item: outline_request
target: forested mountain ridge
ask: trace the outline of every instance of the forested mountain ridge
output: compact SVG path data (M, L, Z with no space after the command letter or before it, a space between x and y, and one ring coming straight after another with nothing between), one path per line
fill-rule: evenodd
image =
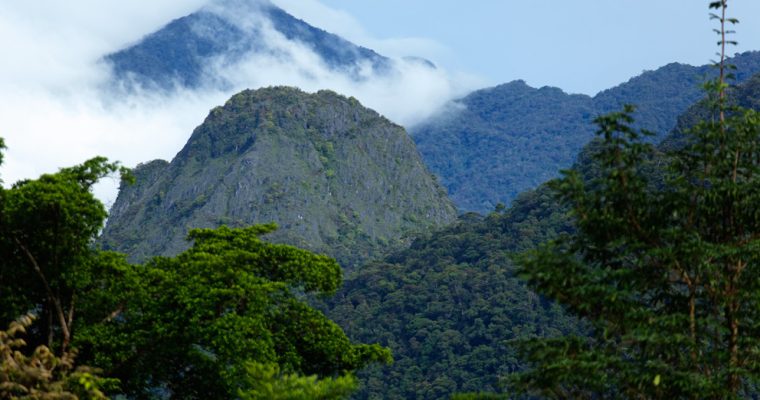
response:
M708 120L714 118L703 100L693 105L685 112L678 119L675 129L666 136L661 142L659 147L666 149L676 149L683 146L685 137L684 133L691 127L701 120ZM756 110L760 110L760 74L756 74L741 84L730 87L727 93L727 97L729 104Z
M526 368L510 341L535 336L554 336L580 332L582 328L578 321L568 316L559 306L536 295L514 272L511 255L529 249L571 228L567 214L557 205L545 185L538 190L521 194L510 209L484 217L471 213L463 215L455 224L418 239L408 248L348 274L343 287L330 303L328 316L339 324L353 340L372 340L390 348L395 360L392 365L372 367L358 375L365 383L354 398L361 399L387 398L419 399L442 399L459 392L496 392L501 390L500 377Z
M658 133L652 140L658 141L675 126L678 117L703 96L700 84L715 71L708 65L697 67L674 63L652 71L648 71L620 85L593 96L567 94L556 88L532 88L520 81L477 91L451 104L442 114L409 129L424 160L447 188L452 199L461 211L489 212L498 203L509 204L518 193L535 187L546 180L557 176L559 170L571 166L575 156L592 137L596 127L591 123L597 115L620 109L624 103L637 105L636 126ZM741 82L760 70L760 52L746 52L735 56L729 61L737 66L737 82Z
M423 164L411 140L403 129L371 110L362 107L357 100L326 91L309 94L293 88L277 87L242 92L232 97L224 106L213 109L203 124L197 128L185 146L170 163L159 160L144 164L135 169L136 185L122 185L102 236L103 247L127 253L135 261L153 255L174 255L190 246L184 239L189 228L225 225L236 227L259 223L276 222L281 228L266 238L272 241L291 244L321 252L337 258L346 267L378 256L407 241L411 233L447 224L455 218L456 212L446 194Z
M593 135L594 128L591 122L595 116L619 109L624 104L637 104L637 125L663 135L675 126L676 118L701 96L700 83L713 72L708 65L696 67L672 62L654 71L646 71L624 83L592 96L567 94L556 88L531 88L519 81L476 91L451 103L440 115L408 128L425 162L446 188L460 211L490 212L497 203L509 204L517 194L556 176L558 170L571 166L574 156ZM394 70L394 61L371 50L354 44L296 18L265 0L219 0L196 12L173 21L133 45L105 57L117 85L128 88L160 89L212 87L230 89L232 75L220 71L258 57L267 57L287 62L290 49L276 45L280 39L312 51L326 68L355 80L371 79ZM755 51L735 55L731 62L738 67L737 76L740 82L760 69L760 55Z
M507 203L521 192L554 177L558 170L570 164L578 151L593 135L592 121L596 113L592 99L584 95L569 95L556 88L545 87L538 89L530 88L523 80L473 92L459 101L460 108L447 115L412 128L410 132L425 162L447 188L450 196L461 211L490 212L498 202Z
M541 298L514 273L513 256L574 230L572 216L556 197L549 184L545 183L536 188L519 194L509 208L501 209L484 217L471 213L463 214L455 224L415 240L409 248L390 255L383 262L373 263L349 274L343 287L334 298L328 313L354 339L379 342L391 348L396 361L393 365L370 368L360 374L366 384L354 398L369 399L386 395L390 398L426 399L446 398L456 392L502 391L499 378L527 367L510 340L582 332L584 327L554 303ZM707 117L704 102L697 102L678 118L680 126L666 135L661 145L654 147L643 170L655 185L662 181L667 163L663 150L667 146L677 146L682 133L698 119ZM760 110L760 73L731 89L728 97L733 104ZM573 166L587 182L598 176L599 168L593 155L599 151L600 142L592 139L579 153Z
M286 60L289 55L270 45L272 33L305 46L319 56L328 68L345 72L354 79L360 79L360 71L368 64L374 72L384 72L391 68L391 60L369 49L357 45L296 18L265 0L221 0L191 14L172 21L159 30L148 35L135 44L104 57L104 61L110 66L117 84L132 88L135 84L144 88L170 90L176 87L196 88L224 86L227 82L215 72L214 67L234 64L257 54Z
M655 133L653 140L657 143L676 127L677 119L705 95L702 85L706 80L716 75L715 67L709 64L696 67L679 63L671 63L653 71L646 71L624 83L601 92L594 96L594 101L598 114L604 114L622 109L625 104L636 105L636 126ZM760 51L749 51L736 54L727 62L736 66L734 83L742 83L760 71Z

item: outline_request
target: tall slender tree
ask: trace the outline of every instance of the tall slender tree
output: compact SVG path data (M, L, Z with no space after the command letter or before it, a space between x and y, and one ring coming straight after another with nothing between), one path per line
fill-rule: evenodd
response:
M574 170L552 184L561 198L571 207L578 230L521 257L522 271L536 290L555 299L588 322L591 336L529 341L523 345L526 356L534 363L534 369L510 378L515 389L556 398L735 398L745 394L760 378L760 174L760 118L755 111L731 106L727 81L732 75L724 59L731 32L727 27L739 21L726 16L727 0L710 3L711 17L719 22L719 44L718 78L705 84L713 117L699 123L689 131L684 148L659 156L653 147L640 141L643 134L631 128L633 107L596 119L602 141L595 158L600 173L587 182ZM658 156L670 165L664 182L652 178L648 164Z

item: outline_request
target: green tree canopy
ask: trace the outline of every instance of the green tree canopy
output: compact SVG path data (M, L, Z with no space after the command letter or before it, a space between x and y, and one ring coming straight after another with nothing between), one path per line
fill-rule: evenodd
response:
M239 391L239 395L242 400L331 400L347 398L357 389L356 379L351 374L334 378L320 379L315 375L305 377L294 374L282 374L279 367L275 364L248 363L247 368L247 374L244 386L246 388Z
M523 271L538 290L567 305L570 310L590 320L595 328L593 339L574 337L534 342L528 346L529 358L538 363L537 369L520 377L520 384L559 397L591 393L611 395L645 393L651 397L704 398L737 394L741 386L759 378L760 318L760 214L757 206L760 202L760 155L757 144L760 139L760 119L755 111L738 110L723 123L705 121L692 130L693 144L671 156L671 174L665 186L652 185L642 170L649 150L626 125L630 118L628 113L615 114L598 120L606 139L598 158L602 166L602 176L585 185L576 172L570 172L555 185L577 216L577 232L547 245L524 258Z
M755 111L728 106L725 98L724 65L720 62L720 78L707 85L712 101L712 117L692 127L683 147L664 154L669 166L664 184L649 174L653 148L641 142L642 135L630 127L632 108L597 119L602 140L595 156L600 173L585 183L578 172L570 171L553 185L564 200L574 211L577 231L524 256L522 269L534 288L566 305L570 311L587 319L593 328L591 337L567 337L527 342L525 352L536 368L512 378L515 388L556 398L738 398L760 380L760 182L760 118ZM719 34L726 34L725 1L710 4L721 11Z
M106 322L88 327L77 343L94 358L94 363L122 380L127 391L139 398L147 398L157 390L176 398L233 398L241 391L254 399L255 387L250 389L252 363L281 372L283 388L293 376L331 378L349 376L356 370L373 361L390 361L390 351L377 345L357 345L352 343L338 326L306 303L304 295L310 293L327 295L332 293L341 285L341 269L333 259L290 246L263 242L259 236L275 229L274 225L260 225L239 229L221 228L192 230L188 238L194 241L192 248L174 258L157 258L137 268L138 282L118 315ZM344 378L336 383L344 386L354 378Z
M105 207L92 195L91 188L103 176L119 171L126 177L126 171L116 163L109 163L105 158L96 157L78 166L61 169L58 173L42 175L39 179L16 182L10 189L0 189L0 323L9 323L21 315L34 311L40 315L38 327L29 335L32 343L58 346L61 352L65 352L71 341L74 322L80 314L79 305L92 290L104 286L103 280L109 278L112 269L124 264L121 258L113 254L100 252L92 248L91 243L102 227L106 214Z
M20 315L35 313L39 320L27 330L28 349L38 349L32 354L22 353L22 343L12 337L29 326L15 323L4 347L6 375L0 375L0 386L15 392L26 390L24 384L69 396L70 377L86 387L79 392L87 394L99 381L85 370L74 370L71 363L73 351L78 349L81 362L101 368L107 376L120 379L123 392L134 398L260 398L272 393L283 398L313 394L331 398L344 397L357 386L352 373L372 361L391 361L389 351L377 345L353 345L340 328L304 301L307 294L330 295L342 284L341 268L333 259L293 247L262 242L258 237L275 229L274 224L240 229L199 229L190 232L194 247L174 258L156 258L144 265L129 265L122 254L97 250L93 244L107 214L102 204L92 195L91 187L101 178L119 170L126 179L129 171L99 156L80 165L14 184L10 189L0 189L0 322L11 323ZM33 374L25 378L8 368L15 366ZM26 364L39 366L39 380Z

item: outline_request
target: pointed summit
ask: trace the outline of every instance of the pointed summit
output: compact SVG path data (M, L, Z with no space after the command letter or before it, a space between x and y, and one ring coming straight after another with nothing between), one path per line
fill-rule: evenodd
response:
M104 60L111 68L116 85L130 89L136 87L151 89L170 90L176 88L224 87L229 84L224 77L219 75L217 68L233 66L246 60L267 57L287 62L294 56L291 52L292 45L304 47L314 53L327 69L347 74L351 79L360 80L369 71L382 74L392 69L392 61L366 48L358 46L338 36L325 31L296 18L265 0L218 0L196 12L172 21L159 30L150 34L131 46L106 56Z

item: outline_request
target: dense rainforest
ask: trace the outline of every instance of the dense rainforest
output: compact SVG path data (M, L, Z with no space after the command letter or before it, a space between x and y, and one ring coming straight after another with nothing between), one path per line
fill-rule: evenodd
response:
M483 217L473 213L464 215L453 225L413 242L409 248L389 256L382 262L371 263L348 275L345 285L330 302L328 315L341 325L352 338L382 343L392 350L395 361L392 365L373 367L358 375L366 382L356 397L363 399L378 398L439 399L458 392L501 391L500 377L527 367L510 342L532 336L550 337L582 332L583 326L555 303L548 301L530 290L515 272L511 255L529 249L571 228L567 214L556 203L546 187L519 196L512 208Z
M359 375L367 380L356 398L390 398L435 399L457 392L500 391L504 383L500 378L527 367L526 359L519 357L519 339L584 333L588 327L569 315L563 308L541 296L527 286L514 262L516 256L552 239L574 232L570 211L557 197L553 184L546 184L518 196L509 208L501 207L484 217L474 213L463 214L454 225L415 240L409 248L348 274L345 285L330 302L328 315L344 327L349 335L362 341L379 342L391 348L396 361L393 365L372 367ZM710 114L709 103L702 101L692 106L679 119L678 127L665 137L659 146L651 148L639 170L655 187L662 187L667 173L668 154L684 147L683 137L690 127ZM597 155L603 150L603 140L597 139L584 146L573 167L583 181L592 183L604 172ZM733 105L757 109L760 92L760 74L729 90L729 100Z
M596 134L571 138L553 152L572 153L573 167L533 189L508 192L509 206L481 201L488 213L457 213L444 190L429 172L405 130L351 99L326 90L311 95L294 88L278 87L243 91L212 111L171 163L157 159L131 170L100 157L0 189L0 324L9 328L0 332L0 397L15 399L209 399L282 399L707 398L756 397L760 376L760 211L760 74L751 75L756 53L735 56L741 72L734 75L725 51L733 19L726 16L727 1L709 2L721 36L720 59L699 97L691 93L692 68L672 64L591 98L566 94L555 88L532 89L520 81L468 95L465 109L437 121L456 137L456 119L470 113L492 134L486 145L498 152L502 128L490 125L490 119L524 123L544 143L561 128ZM110 175L122 178L120 194L110 213L92 194L93 185ZM450 166L488 181L490 172L450 151ZM473 134L435 143L469 150L483 144ZM324 43L338 39L309 29L297 33ZM508 156L528 152L515 140ZM641 107L624 104L630 96L641 98ZM6 144L0 138L0 166ZM558 170L568 159L550 165Z

